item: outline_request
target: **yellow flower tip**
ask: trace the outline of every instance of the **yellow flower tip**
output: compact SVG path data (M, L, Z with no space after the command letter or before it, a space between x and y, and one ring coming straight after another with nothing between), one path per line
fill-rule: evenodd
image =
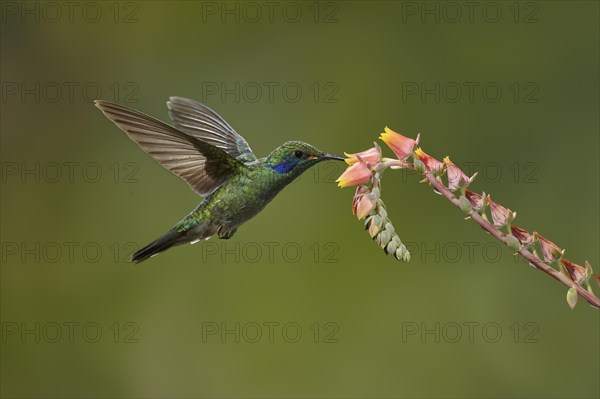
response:
M349 165L351 166L353 164L357 161L356 158L352 158L353 154L351 154L344 152L344 154L346 158L344 161Z
M418 147L415 151L415 155L420 158L423 156L424 152L421 148L422 147Z
M379 138L385 143L385 144L389 146L390 145L391 133L387 132L383 133L382 132Z
M347 181L346 179L337 179L336 182L338 183L338 187L343 188L347 187L348 186Z
M443 162L448 165L450 165L452 162L449 157L450 156L447 156L443 158Z

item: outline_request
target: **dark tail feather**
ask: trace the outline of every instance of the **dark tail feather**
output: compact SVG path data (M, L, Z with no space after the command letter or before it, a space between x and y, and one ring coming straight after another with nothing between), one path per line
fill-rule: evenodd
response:
M184 234L175 230L171 230L156 240L137 251L131 257L131 261L135 263L139 263L155 255L168 249L173 246L181 243L180 238L181 240L182 235Z

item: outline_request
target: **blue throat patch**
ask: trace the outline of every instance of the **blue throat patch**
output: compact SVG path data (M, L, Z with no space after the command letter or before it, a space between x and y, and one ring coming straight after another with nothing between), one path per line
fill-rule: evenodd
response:
M279 164L273 166L269 165L273 170L279 174L282 174L287 173L293 169L297 164L300 160L296 158L286 158L284 161Z

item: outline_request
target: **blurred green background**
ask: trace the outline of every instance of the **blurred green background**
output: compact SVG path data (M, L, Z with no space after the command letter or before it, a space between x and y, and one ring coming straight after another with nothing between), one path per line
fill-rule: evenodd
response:
M386 125L411 137L421 132L423 149L437 158L446 156L481 173L473 189L489 191L497 202L518 211L517 225L539 232L567 250L567 257L581 265L587 258L598 271L599 213L599 48L598 3L593 1L477 2L473 9L464 3L368 1L328 2L76 2L2 2L1 40L2 105L1 280L1 393L3 397L366 397L404 398L599 397L599 313L581 300L574 312L565 303L566 288L512 256L415 177L388 171L382 193L398 232L414 254L410 263L404 265L381 253L349 211L353 189L339 190L333 182L344 166L321 164L284 190L261 214L243 226L232 239L180 247L137 266L124 261L136 245L144 245L166 231L200 201L186 185L147 156L90 103L96 96L128 105L167 121L166 98L176 95L204 101L243 134L259 157L289 139L303 140L329 152L366 150Z

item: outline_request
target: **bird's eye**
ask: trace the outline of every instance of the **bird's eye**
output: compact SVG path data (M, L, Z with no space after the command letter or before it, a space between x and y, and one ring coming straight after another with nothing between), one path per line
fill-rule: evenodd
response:
M301 151L299 150L295 150L297 151L294 151L294 157L299 158L300 158L305 154Z

